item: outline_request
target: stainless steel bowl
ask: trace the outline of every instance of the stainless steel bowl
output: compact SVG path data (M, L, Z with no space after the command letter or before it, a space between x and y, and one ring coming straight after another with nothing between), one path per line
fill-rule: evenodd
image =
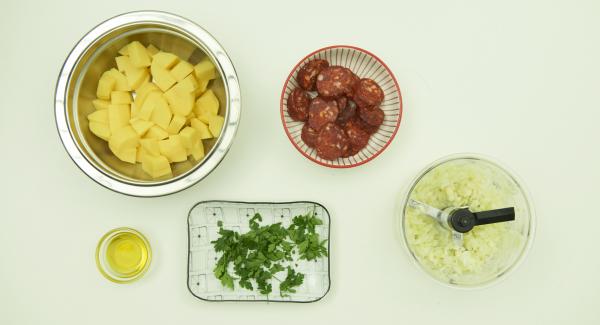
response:
M135 196L160 196L180 191L196 183L208 175L223 159L231 145L238 127L240 116L240 89L238 79L232 63L222 46L206 31L191 21L169 13L150 11L139 11L116 16L95 27L80 40L68 56L61 70L57 83L55 97L55 115L59 135L70 157L81 170L96 182L114 191ZM153 180L142 170L140 164L133 165L120 161L110 151L106 142L98 138L89 131L87 115L95 110L92 105L100 75L106 70L115 66L114 59L121 47L134 40L147 44L151 43L162 50L172 52L194 64L207 55L216 66L219 74L212 87L220 102L220 114L226 118L220 137L204 144L207 151L204 160L197 162L190 160L172 165L173 175L167 179Z

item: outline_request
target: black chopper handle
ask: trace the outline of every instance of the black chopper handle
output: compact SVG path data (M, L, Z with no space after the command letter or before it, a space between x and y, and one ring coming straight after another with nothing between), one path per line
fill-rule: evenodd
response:
M515 212L514 207L505 208L485 211L477 212L473 213L475 217L475 225L483 225L493 223L512 221L515 220Z

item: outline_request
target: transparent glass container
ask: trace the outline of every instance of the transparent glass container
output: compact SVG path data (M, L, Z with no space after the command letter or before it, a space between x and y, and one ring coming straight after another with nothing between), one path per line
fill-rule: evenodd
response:
M129 283L137 280L143 276L147 271L150 265L152 258L152 253L150 245L147 239L139 232L130 228L118 228L110 231L101 238L97 246L96 253L96 263L99 271L107 279L116 283Z
M441 283L454 287L465 288L481 288L497 282L504 278L520 264L530 249L535 234L535 217L530 197L523 185L522 181L495 160L476 154L455 154L440 159L432 163L419 173L402 196L397 217L400 234L411 259L422 270ZM464 234L464 241L460 243L453 242L451 232L437 221L408 205L409 199L415 199L439 209L467 207L473 212L510 207L515 207L515 221L478 226Z

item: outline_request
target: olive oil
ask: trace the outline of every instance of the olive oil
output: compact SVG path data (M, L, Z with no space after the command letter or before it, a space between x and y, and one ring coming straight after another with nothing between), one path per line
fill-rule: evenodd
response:
M106 259L111 269L116 273L122 276L134 276L142 270L144 269L148 256L148 250L143 240L137 235L130 233L123 233L114 237L108 244L106 252Z
M134 281L143 275L148 268L152 257L150 245L144 236L140 233L133 229L127 228L118 228L107 233L99 242L96 253L96 259L97 265L101 273L108 279L114 282L121 283L126 283Z

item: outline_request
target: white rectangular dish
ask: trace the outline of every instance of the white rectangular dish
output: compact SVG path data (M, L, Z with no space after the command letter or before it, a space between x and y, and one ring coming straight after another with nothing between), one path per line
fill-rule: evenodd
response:
M330 232L330 216L326 208L317 203L304 201L279 203L262 203L219 201L204 201L196 204L190 211L188 217L188 288L191 293L198 298L207 301L231 301L314 302L319 300L326 295L330 287L329 246ZM322 220L323 224L316 226L316 231L321 240L327 240L327 248L328 256L319 258L313 261L300 260L295 262L297 271L304 274L304 281L297 289L295 293L282 297L279 292L278 286L273 286L273 292L268 295L263 295L256 291L247 290L236 285L233 290L223 286L213 273L215 266L220 254L216 253L211 242L218 239L218 221L222 222L225 229L233 230L243 233L249 231L248 220L258 213L262 216L261 225L280 223L285 227L289 226L295 216L312 213Z

